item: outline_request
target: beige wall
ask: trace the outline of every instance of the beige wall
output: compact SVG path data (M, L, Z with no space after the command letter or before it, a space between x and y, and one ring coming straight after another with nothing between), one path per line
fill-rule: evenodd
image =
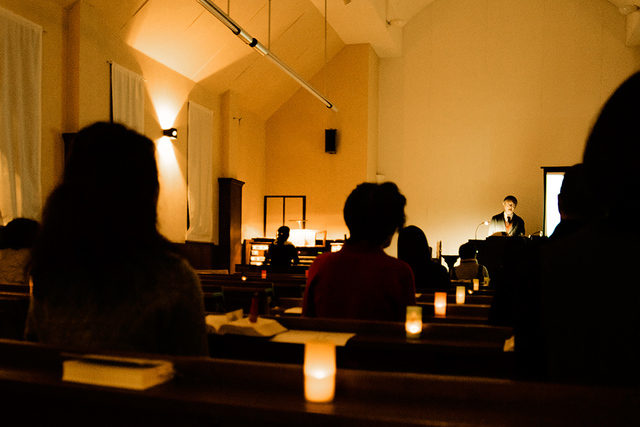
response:
M408 199L408 222L423 227L432 245L442 239L445 253L455 253L459 245L473 236L477 225L499 211L502 198L510 192L519 198L518 212L526 219L528 233L542 229L542 166L570 165L580 160L583 144L595 115L611 91L627 76L640 67L639 49L625 46L625 19L608 0L533 0L524 7L510 0L436 0L404 27L404 57L379 59L367 45L347 45L310 82L340 108L336 114L301 88L265 123L250 111L225 111L221 93L207 93L202 87L131 48L103 22L88 2L78 2L69 14L51 2L34 0L0 0L0 5L44 27L43 136L43 189L45 198L61 177L63 158L61 133L76 131L79 126L109 118L109 60L142 74L147 81L145 132L154 140L161 138L160 110L171 109L181 136L169 146L174 158L162 158L159 212L161 229L173 241L183 241L186 230L186 173L187 103L190 99L214 111L214 178L225 175L244 181L243 238L262 235L262 199L265 194L308 195L308 228L328 231L329 238L341 238L347 231L342 219L342 207L348 193L360 182L375 180L376 173L398 183ZM325 128L338 128L338 154L324 154ZM217 233L217 181L212 209Z
M542 166L564 166L580 162L585 139L592 123L604 101L625 78L640 68L639 47L625 47L625 17L607 0L532 0L524 4L510 0L436 0L404 27L404 53L402 58L380 60L380 113L379 172L398 184L408 199L408 223L423 228L432 246L442 239L444 254L457 254L458 246L474 236L476 226L501 210L502 199L509 193L520 200L516 212L525 219L527 234L543 229L543 193ZM479 238L485 238L488 227L479 228Z
M45 199L58 182L63 171L63 147L61 133L74 132L94 121L109 121L110 62L115 62L144 76L146 89L145 110L145 134L157 142L161 189L159 204L160 231L173 241L183 242L186 234L187 196L186 190L187 138L187 106L190 99L214 111L214 181L213 186L214 242L217 242L218 175L221 171L220 94L209 93L200 86L127 45L126 38L116 32L104 22L89 2L78 1L67 11L48 1L34 0L0 0L0 6L20 15L44 28L43 89L43 161L43 195ZM178 128L179 138L171 143L161 138L162 120L167 115L175 121L166 124Z
M340 110L336 113L330 110L305 90L300 88L267 122L266 131L267 144L266 157L266 195L307 195L307 228L328 232L328 238L343 238L347 231L342 218L342 208L349 193L357 184L367 180L369 171L377 169L369 162L376 162L375 157L369 154L376 149L375 114L369 109L376 104L377 89L375 85L377 74L377 57L369 45L347 45L309 82L321 92ZM324 153L324 132L328 127L337 129L337 154ZM267 234L275 235L275 230L267 230Z

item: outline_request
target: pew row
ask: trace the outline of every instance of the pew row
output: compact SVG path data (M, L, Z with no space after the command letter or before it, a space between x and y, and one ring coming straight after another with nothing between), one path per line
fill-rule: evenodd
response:
M515 365L514 352L504 352L505 341L513 334L512 328L475 325L425 324L420 339L407 339L404 323L358 320L282 317L268 317L276 320L290 331L296 332L296 338L307 335L314 340L314 331L325 334L340 333L356 334L342 346L338 346L336 351L338 366L343 368L457 375L477 375L500 378L509 378L514 376ZM286 333L273 339L230 335L219 335L211 333L209 337L210 354L214 357L228 359L280 363L303 364L304 344L285 340Z
M532 383L494 379L337 369L335 397L331 403L318 404L305 401L303 368L297 365L221 360L198 357L162 357L173 362L178 374L172 381L141 391L137 391L62 382L61 365L68 350L9 340L0 340L0 399L3 403L3 424L9 425L128 426L150 425L155 426L309 426L351 427L355 425L378 426L523 426L618 426L637 425L640 391L636 389L614 389L554 384Z
M447 310L445 316L441 316L435 315L433 299L428 300L428 301L418 298L417 305L423 307L423 322L436 323L482 325L486 325L488 321L488 316L490 309L490 305L484 304L455 304L455 299L447 303ZM272 308L270 308L269 314L273 316L294 317L300 317L303 298L279 298ZM295 308L300 308L297 310L291 310Z
M23 335L30 299L30 289L28 284L0 283L0 338L17 339L21 339Z

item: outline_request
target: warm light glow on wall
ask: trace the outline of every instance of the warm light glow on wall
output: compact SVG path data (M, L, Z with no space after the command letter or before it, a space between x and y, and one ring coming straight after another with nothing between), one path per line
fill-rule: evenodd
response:
M137 59L142 69L148 94L156 112L160 129L165 129L176 127L176 118L185 105L196 83L168 68L158 66L157 62L153 61L140 52Z
M156 152L160 186L160 192L158 202L158 220L160 231L168 237L177 241L178 232L170 235L165 227L171 219L182 212L186 211L186 180L180 168L174 147L172 140L167 137L162 137L156 140ZM184 231L180 230L178 234L182 235Z
M163 136L156 143L157 160L159 177L161 184L161 193L172 194L176 194L175 191L180 190L181 186L186 185L177 160L172 141L169 137Z
M163 136L156 143L157 158L159 173L162 174L162 172L167 171L173 168L179 171L179 170L175 153L173 146L172 141L169 137Z
M154 104L161 129L168 129L174 127L174 123L180 108L179 106L174 106L167 102L159 102Z

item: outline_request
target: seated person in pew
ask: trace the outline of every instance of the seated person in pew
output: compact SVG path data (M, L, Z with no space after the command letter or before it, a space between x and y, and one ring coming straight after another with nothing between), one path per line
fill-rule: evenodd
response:
M628 203L640 194L640 132L636 124L640 113L640 73L636 73L624 82L606 102L588 137L583 156L586 189L606 212L606 216L593 220L577 232L556 241L551 241L539 248L539 272L520 276L522 281L519 285L528 293L529 311L517 313L516 322L515 349L532 373L540 373L542 378L551 381L637 388L640 384L640 312L638 308L640 289L638 279L628 267L633 265L640 234L637 227L630 226L629 208L620 204Z
M603 207L592 198L585 187L584 176L584 164L574 164L570 169L565 172L560 191L557 197L560 220L553 232L549 237L549 240L557 240L571 235L580 230L591 221L604 215Z
M178 255L178 249L159 233L157 226L157 206L159 187L155 145L150 139L118 124L96 123L79 131L75 138L66 166L62 182L51 194L44 208L41 232L34 246L30 271L33 283L33 296L29 310L25 334L27 340L87 351L123 351L165 354L208 355L203 296L197 275L187 262Z
M32 219L26 218L15 218L6 225L3 230L3 246L0 250L0 283L23 284L29 284L28 274L26 271L28 261L30 257L30 252L39 231L40 226L38 222Z
M310 267L303 300L303 316L313 317L391 321L404 321L406 316L406 306L415 304L415 290L413 274L408 264L386 254L383 249L389 246L396 231L403 226L405 219L404 207L407 201L393 182L379 183L365 183L358 185L347 198L343 213L350 236L340 251L326 253L318 256Z
M468 280L479 279L480 283L488 284L489 280L489 273L485 266L479 264L476 258L477 256L477 250L475 246L472 242L468 242L460 246L459 250L460 264L454 267L452 273L452 280Z
M420 293L435 290L441 290L449 288L451 283L447 269L441 264L432 260L432 251L429 245L425 234L419 227L411 225L400 229L398 233L397 248L398 258L408 263L414 273L416 292Z
M266 255L267 259L267 262L273 269L286 271L287 268L299 263L299 258L297 248L288 240L290 233L290 228L284 225L278 228L276 239L274 243L270 244Z

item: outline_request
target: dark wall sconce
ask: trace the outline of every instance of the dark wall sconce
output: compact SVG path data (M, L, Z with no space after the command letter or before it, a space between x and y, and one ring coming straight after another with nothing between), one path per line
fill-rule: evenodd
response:
M168 137L172 139L176 139L178 134L178 133L176 128L170 128L168 129L163 129L163 135Z

